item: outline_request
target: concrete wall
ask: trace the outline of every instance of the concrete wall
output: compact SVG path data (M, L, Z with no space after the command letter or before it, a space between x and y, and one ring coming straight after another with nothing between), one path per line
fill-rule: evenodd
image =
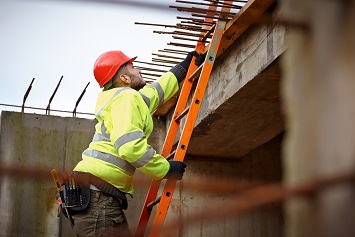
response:
M17 167L36 168L42 171L48 169L48 179L25 179L20 173L17 177L9 176L0 176L0 202L1 206L0 219L0 237L22 236L26 237L69 236L75 236L74 230L67 219L57 217L57 203L55 199L56 192L54 183L50 171L55 167L60 175L62 172L69 173L81 158L81 153L88 145L92 138L96 121L87 119L66 117L51 116L2 111L1 116L0 163ZM146 177L145 185L139 184L136 188L135 198L129 200L130 206L127 212L127 217L133 230L138 219L150 180ZM159 150L165 136L164 121L156 119L155 124L156 129L151 136L150 142L155 149ZM137 171L136 177L144 178L143 174Z
M216 192L213 188L212 184L226 182L230 183L243 181L254 182L280 182L283 176L282 171L281 148L282 144L283 134L280 134L272 140L249 153L240 159L235 160L229 159L215 159L200 157L186 157L185 161L189 165L183 180L178 182L166 221L167 226L173 221L179 229L168 230L165 236L184 236L189 237L204 236L223 236L244 237L251 236L255 237L260 236L269 236L278 237L283 236L283 218L282 203L277 203L273 204L265 208L256 210L240 215L236 215L231 213L222 217L218 215L218 208L226 204L234 194L232 190L236 186L231 186L230 192ZM195 179L211 180L211 190L205 191L198 191L184 188L184 183ZM205 214L197 220L193 219L184 220L190 215L196 215L199 213Z
M48 179L43 180L33 179L25 179L19 174L17 178L11 177L1 177L1 192L0 201L1 205L0 220L0 236L74 236L74 232L67 221L56 217L57 213L57 206L55 198L56 190L50 171L54 168L58 169L59 174L63 172L70 172L73 167L80 158L82 150L87 146L91 139L95 122L91 120L75 118L69 118L1 111L0 161L4 164L21 167L28 168L48 169Z
M0 151L2 163L26 167L32 167L48 169L48 180L24 180L19 173L18 178L10 177L1 177L1 196L0 200L2 211L0 215L0 236L76 236L67 219L56 217L55 187L50 174L50 169L55 168L60 172L70 172L75 165L80 159L82 150L86 148L91 139L95 120L28 114L3 111L1 115L1 130ZM278 137L238 160L215 160L192 157L187 157L188 170L184 179L188 180L195 177L208 176L223 180L247 179L252 180L268 180L273 181L281 179L280 150L281 137ZM185 227L172 233L173 236L265 236L265 233L273 233L273 236L281 236L282 211L278 204L270 208L252 212L241 216L232 216L227 219L209 222L201 220L198 224ZM173 220L181 222L184 218L182 214L192 214L212 205L216 206L222 205L228 195L221 193L202 193L183 189L184 181L179 181L173 201L170 208L166 222ZM150 181L141 172L136 172L135 176L140 183L136 183L136 194L134 199L129 199L129 207L126 213L133 232L139 216ZM151 142L158 151L165 136L164 120L155 120L156 129L151 138ZM259 159L262 155L263 159Z

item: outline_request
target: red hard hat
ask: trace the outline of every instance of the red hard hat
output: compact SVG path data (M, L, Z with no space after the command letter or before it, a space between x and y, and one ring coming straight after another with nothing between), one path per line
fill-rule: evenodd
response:
M133 62L137 57L130 58L123 53L122 51L116 50L114 51L110 51L106 52L99 56L94 65L94 70L93 68L95 78L100 86L101 89L113 76L114 76L117 71L124 63L129 62Z

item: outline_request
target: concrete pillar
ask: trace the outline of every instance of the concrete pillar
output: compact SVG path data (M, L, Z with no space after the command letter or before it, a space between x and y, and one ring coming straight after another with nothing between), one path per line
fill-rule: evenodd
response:
M281 0L282 20L290 24L289 48L283 59L283 83L282 88L286 118L287 130L284 148L284 181L287 186L291 186L306 180L325 177L351 169L355 167L355 128L354 124L355 112L355 21L355 1ZM324 237L347 236L355 236L355 190L353 185L343 184L328 188L317 193L311 197L292 199L286 203L286 226L285 237L295 237L320 236Z

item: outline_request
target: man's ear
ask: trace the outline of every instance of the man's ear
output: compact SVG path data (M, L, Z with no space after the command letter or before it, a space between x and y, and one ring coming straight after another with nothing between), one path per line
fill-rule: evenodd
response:
M122 75L121 73L120 78L124 83L128 84L132 83L131 82L130 76L123 74Z

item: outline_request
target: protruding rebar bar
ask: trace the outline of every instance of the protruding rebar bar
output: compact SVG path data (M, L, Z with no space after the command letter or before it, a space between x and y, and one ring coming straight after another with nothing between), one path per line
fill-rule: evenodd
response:
M204 18L209 18L213 19L222 20L226 19L226 17L223 16L218 14L214 16L206 16L202 14L199 14L195 13L197 14L192 14L192 16ZM227 19L231 19L233 15L232 15L228 17L227 16Z
M156 77L160 77L162 75L160 74L155 74L142 72L141 74L144 75Z
M234 15L235 13L226 12L224 11L214 10L210 10L202 8L189 7L173 6L168 6L171 8L175 8L179 11L184 12L201 13L209 13L207 12L218 14L225 13L230 15ZM241 8L243 7L239 7L239 9Z
M238 2L239 3L246 3L249 1L247 0L229 0L236 3ZM201 1L205 1L218 4L219 2L220 4L219 0L203 0Z
M218 2L215 3L217 3L217 7L228 7L232 9L240 9L241 7L241 6L230 4ZM210 4L207 3L195 2L188 1L176 0L177 3L183 3L195 5L205 6L209 6Z
M137 66L138 67L134 67L140 70L147 71L162 72L163 73L167 71L165 70L163 70L154 68L150 68Z
M191 48L195 48L195 45L182 44L180 43L179 43L172 42L168 43L168 45L177 46L178 47Z
M140 25L153 26L157 26L169 28L176 28L176 26L174 25L156 24L154 23L149 23L135 22L135 24Z
M153 31L153 33L161 34L165 34L180 35L195 37L200 37L201 35L202 34L188 33L190 32L176 31L170 31L168 32L164 31Z
M24 113L25 104L25 100L26 101L31 89L32 89L32 85L35 79L36 78L33 78L24 96L22 106L22 113Z
M164 58L173 59L182 60L185 58L171 56L167 55L160 54L152 53L152 55Z
M164 67L170 67L170 65L159 64L150 62L146 62L140 61L135 60L134 62L140 63L143 64L155 66Z
M205 22L204 19L195 18L191 17L185 17L177 16L177 19L184 20L188 20L193 22L194 23L198 23L204 25L212 25L217 23L215 22Z
M161 59L157 58L153 58L152 61L155 62L160 62L170 64L176 65L177 64L181 62L179 61L174 61Z
M192 27L189 25L179 24L179 23L175 25L166 25L162 24L148 23L135 22L135 24L141 25L154 26L158 26L168 28L173 28L189 30L194 31L208 31L204 29L203 28L198 26Z
M82 98L85 93L88 86L89 86L90 82L88 82L81 94L78 99L75 105L75 107L72 114L73 114L73 117L76 117L76 113L78 113L76 111L77 107L79 104Z
M46 108L46 115L50 115L50 105L58 89L63 78L63 76L61 76L60 80L57 85L57 86L54 91L51 97L50 98L50 99Z
M190 52L188 51L181 50L171 49L165 48L164 50L163 48L163 51L175 53L186 54Z
M209 42L203 39L202 40L200 39L187 38L176 36L171 36L175 39L188 41L199 42L204 42L208 43Z
M187 24L196 26L198 25L203 26L207 26L205 25L210 26L214 24L203 23L205 22L193 21L181 21L182 24Z

